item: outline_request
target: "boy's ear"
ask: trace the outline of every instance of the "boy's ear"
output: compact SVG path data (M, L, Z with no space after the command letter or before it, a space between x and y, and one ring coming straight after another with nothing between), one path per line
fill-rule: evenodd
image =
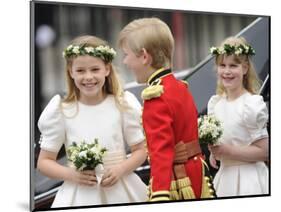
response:
M141 52L141 56L143 60L143 65L151 65L152 61L152 57L151 56L147 51L145 48L142 48Z

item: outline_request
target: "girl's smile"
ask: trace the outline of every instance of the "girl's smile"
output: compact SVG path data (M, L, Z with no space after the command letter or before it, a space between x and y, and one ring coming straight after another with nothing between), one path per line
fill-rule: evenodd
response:
M226 84L231 84L235 79L235 77L233 76L223 76L225 75L221 76L223 83L223 84L228 85Z
M90 90L91 89L98 85L98 82L94 82L96 83L82 83L82 84L85 88Z

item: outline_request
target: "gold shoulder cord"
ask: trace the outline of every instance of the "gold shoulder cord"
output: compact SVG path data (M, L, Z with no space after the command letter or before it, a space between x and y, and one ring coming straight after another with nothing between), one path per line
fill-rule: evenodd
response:
M164 92L164 88L163 85L160 85L161 81L161 79L159 79L152 84L154 85L149 86L142 91L141 95L143 100L148 100L154 98L160 97L163 92Z

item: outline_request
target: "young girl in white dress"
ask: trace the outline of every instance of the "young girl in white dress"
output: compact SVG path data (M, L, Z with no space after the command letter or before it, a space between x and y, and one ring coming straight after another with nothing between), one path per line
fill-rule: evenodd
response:
M220 167L214 179L214 186L218 197L248 195L253 195L268 194L268 168L264 162L268 160L268 135L266 127L268 119L268 113L266 105L261 95L257 95L259 88L259 81L250 57L256 53L243 37L238 38L230 37L225 40L219 48L212 47L211 52L216 56L215 60L217 68L217 95L211 97L208 103L208 114L213 114L222 122L223 130L223 135L219 141L219 145L209 146L211 152L210 157L210 163L212 167L218 168L215 158L220 161Z
M82 36L73 40L63 53L66 60L66 71L68 90L66 97L62 99L59 95L54 96L50 101L39 118L38 125L41 135L41 149L37 167L42 173L51 178L65 180L55 197L52 207L63 207L93 205L138 202L146 202L146 186L142 181L133 171L145 161L146 155L144 144L144 137L140 121L141 107L135 96L128 92L123 93L114 68L111 62L115 55L115 51L107 46L106 42L94 36ZM65 149L74 142L92 142L96 137L100 145L108 149L104 159L104 170L99 184L96 170L78 171L70 164L62 165L56 161L59 150L64 145ZM126 158L125 141L131 149L131 156Z

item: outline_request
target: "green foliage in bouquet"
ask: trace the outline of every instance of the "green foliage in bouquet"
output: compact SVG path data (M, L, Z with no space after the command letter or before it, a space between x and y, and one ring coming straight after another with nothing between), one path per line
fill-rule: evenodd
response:
M97 165L102 164L103 164L103 157L106 153L107 149L100 146L98 142L98 139L96 139L91 143L87 143L84 141L78 144L75 142L72 143L72 145L68 147L66 151L68 156L68 160L72 162L76 168L76 169L80 171L87 170L94 170Z
M219 139L222 135L223 133L223 129L221 124L219 120L213 115L203 115L205 116L201 116L198 120L199 136L199 140L200 144L208 144L213 145L217 144Z

